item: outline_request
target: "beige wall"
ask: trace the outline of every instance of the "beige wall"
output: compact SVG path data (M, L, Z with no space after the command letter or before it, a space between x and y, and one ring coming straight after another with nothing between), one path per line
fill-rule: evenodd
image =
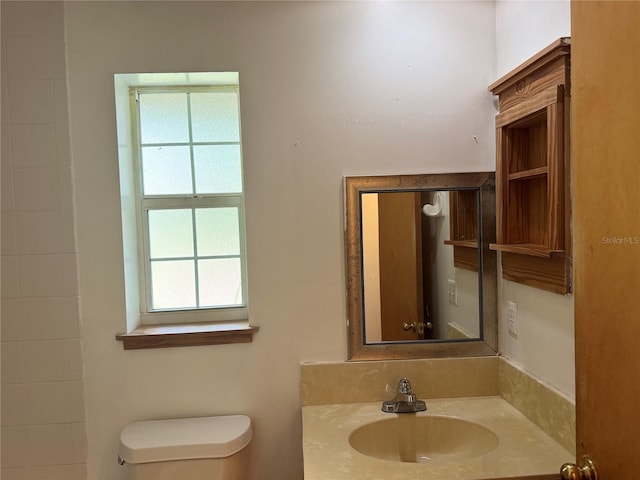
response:
M574 295L562 296L501 279L498 286L499 304L499 342L501 354L522 367L532 375L549 384L571 398L575 398L574 319ZM497 1L496 6L496 50L497 78L508 72L537 52L562 36L570 36L570 4L568 0L552 1ZM508 332L506 320L507 301L513 301L518 305L519 331L517 338Z
M67 53L82 317L84 335L90 479L124 478L124 470L115 463L119 432L126 423L146 418L243 412L251 416L255 427L251 479L302 479L299 361L346 360L342 183L343 175L493 170L492 98L485 88L495 77L494 56L495 11L492 2L288 2L284 3L154 2L70 2L66 7ZM246 190L251 321L262 326L252 344L124 352L113 336L125 328L113 83L113 73L178 71L237 70L240 74Z
M2 131L2 281L2 479L31 478L72 480L85 478L86 441L81 350L81 332L78 311L78 299L67 107L63 9L61 2L2 2Z

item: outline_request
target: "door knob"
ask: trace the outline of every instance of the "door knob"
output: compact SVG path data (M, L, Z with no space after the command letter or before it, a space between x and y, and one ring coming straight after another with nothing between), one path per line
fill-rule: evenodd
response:
M430 324L431 323L414 322L410 323L404 322L402 326L403 330L407 331L411 330L418 333L418 334L422 334L424 333L425 325L428 329Z
M596 466L593 460L585 454L581 459L579 466L571 463L567 463L562 466L560 471L562 480L598 480L598 476Z

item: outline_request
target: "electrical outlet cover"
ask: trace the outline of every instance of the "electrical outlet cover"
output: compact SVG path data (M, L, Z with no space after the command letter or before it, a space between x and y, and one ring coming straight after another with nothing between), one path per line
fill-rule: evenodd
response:
M457 284L455 280L449 279L448 280L448 294L449 302L457 306L458 305L457 294Z
M507 321L508 331L513 335L517 337L519 332L518 318L517 311L517 304L511 301L507 301Z

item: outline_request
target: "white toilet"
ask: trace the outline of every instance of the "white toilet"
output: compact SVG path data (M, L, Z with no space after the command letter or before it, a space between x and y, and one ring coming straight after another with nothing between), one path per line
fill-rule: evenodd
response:
M120 437L119 462L127 466L129 479L134 480L247 480L248 446L252 438L251 419L244 415L232 415L230 416L204 417L136 422L124 427Z

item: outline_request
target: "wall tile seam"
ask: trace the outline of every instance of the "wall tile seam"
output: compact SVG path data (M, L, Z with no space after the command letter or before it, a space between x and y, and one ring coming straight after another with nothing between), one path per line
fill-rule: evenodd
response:
M24 344L28 344L30 345L36 343L59 343L63 342L70 343L82 343L77 340L82 340L81 337L73 338L67 336L62 338L40 339L33 339L11 340L2 340L2 343L11 344L19 343ZM43 383L41 382L35 382L38 383Z
M6 170L10 168L15 171L23 172L26 170L49 169L56 169L65 170L70 169L70 165L66 163L60 162L56 158L56 163L52 163L48 165L24 165L26 166L18 165L14 165L7 168L4 167L1 169ZM20 126L29 125L31 124L19 124ZM15 161L13 155L12 153L12 161ZM50 124L37 124L40 125L48 125ZM50 210L41 210L44 211L52 211ZM58 147L54 144L54 148ZM52 125L56 124L51 124Z
M42 422L32 423L8 424L1 427L2 430L9 428L13 429L17 428L28 429L33 429L43 427L53 427L68 426L72 427L76 426L86 426L86 422L77 422L69 421L67 422L56 422L44 423Z
M57 295L53 296L49 295L37 296L39 295L19 296L21 295L13 296L1 296L2 300L11 300L34 299L53 299L57 298L61 299L65 299L78 297L78 293L71 293L64 295ZM2 261L4 261L9 257L17 257L20 255L2 255Z
M18 253L14 256L20 257L29 256L31 257L36 256L45 256L68 255L76 255L76 252L64 251L61 249L60 251L44 252L25 252ZM66 294L64 295L49 295L45 297L39 296L30 295L19 297L22 298L67 298L71 296L76 296L73 294Z
M57 163L53 163L45 165L17 165L13 164L10 168L16 171L24 172L30 170L33 172L39 172L43 170L58 170L62 171L71 170L71 166L67 164ZM22 127L27 126L38 126L42 125L55 127L59 123L29 123L25 124L11 124L11 126L18 126ZM12 146L12 163L16 163L14 161L15 159L13 149L13 143ZM58 147L55 144L54 147Z
M3 385L19 386L38 385L47 385L68 384L83 383L83 380L64 379L66 380L61 380L39 381L27 381L11 383L3 383Z
M52 467L56 467L81 465L85 465L87 463L85 462L75 462L71 463L53 464L52 464L33 466L8 467L3 466L1 469L2 471L7 470L30 469L33 468Z
M23 172L27 170L37 171L44 170L52 170L56 169L63 170L70 170L70 166L67 164L61 164L53 163L49 165L25 165L27 166L15 165L8 167L15 171L19 171ZM27 125L57 125L55 124L11 124L14 125L24 126Z
M86 466L86 461L81 463L68 463L56 464L34 465L29 466L9 467L2 467L0 471L4 473L16 473L24 471L29 471L35 469L43 469L56 468ZM47 480L72 480L67 477L63 477L55 476L56 477L47 478ZM19 477L20 479L29 477Z
M77 252L58 252L54 253L19 253L12 255L2 255L4 256L27 257L45 257L50 256L48 257L55 256L77 256ZM56 298L61 297L76 296L72 294L66 295L48 295L44 296L46 298ZM20 298L44 298L41 296L35 296L25 296Z
M36 299L40 300L49 299L61 299L76 298L79 296L76 294L69 294L67 295L54 295L32 296L34 295L29 296L11 297L2 297L3 299L10 300L27 300ZM32 254L20 254L16 255L2 255L2 258L7 257L32 256ZM66 255L73 255L71 254L63 254ZM57 253L52 255L58 255Z
M52 121L26 121L22 122L18 121L14 121L4 122L4 125L11 125L9 126L17 125L21 126L36 125L50 125L63 124L66 122L57 122L54 120L50 120ZM11 92L7 92L10 94L11 96ZM27 79L22 79L25 80L29 80Z
M2 467L1 471L5 474L10 473L17 473L32 472L33 470L48 469L54 469L68 467L86 466L86 462L84 463L57 463L53 464L49 463L45 464L31 465L8 467ZM60 476L56 475L52 477L34 477L30 476L26 477L14 477L10 480L34 479L59 480L84 480L86 477L74 477Z
M18 339L2 340L1 343L6 345L10 344L23 343L21 344L29 343L44 342L67 341L76 341L82 339L80 335L76 336L70 336L66 336L56 337L36 338L22 339ZM48 383L46 382L38 382L41 383Z
M21 33L3 33L2 40L10 38L38 38L59 37L64 35L56 33L46 32L48 33L27 33L29 34ZM6 29L6 25L3 25L2 28L4 30ZM20 0L12 0L15 1L22 1ZM6 22L2 22L3 24Z

